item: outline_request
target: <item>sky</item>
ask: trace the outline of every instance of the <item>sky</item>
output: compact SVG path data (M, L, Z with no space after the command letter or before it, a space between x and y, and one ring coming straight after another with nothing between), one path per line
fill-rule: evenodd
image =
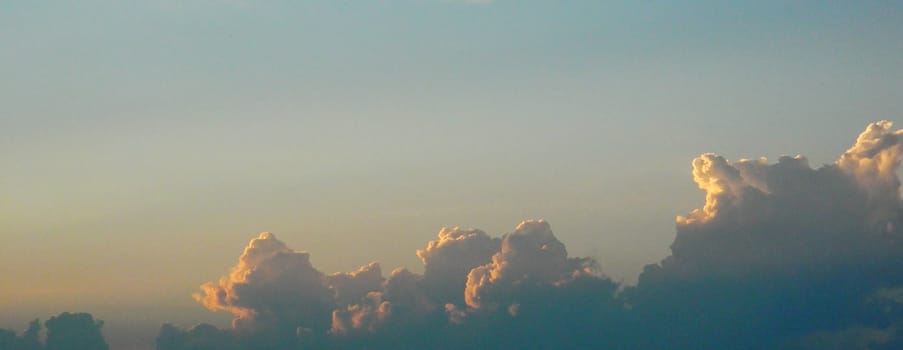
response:
M880 120L903 121L903 5L889 1L632 2L460 1L210 1L107 2L89 0L75 4L65 1L5 1L0 6L0 291L0 328L22 329L29 320L66 311L87 311L106 321L105 332L127 333L148 325L152 335L165 320L186 327L202 321L227 326L232 315L210 312L192 298L201 285L227 273L249 240L270 231L294 249L309 252L312 264L326 273L348 271L377 260L385 274L400 266L422 274L422 260L415 254L444 227L476 228L498 238L528 219L545 219L572 256L593 257L612 280L633 286L644 267L668 257L675 238L675 219L707 203L691 172L694 158L711 151L731 160L803 154L813 167L835 162L869 123Z

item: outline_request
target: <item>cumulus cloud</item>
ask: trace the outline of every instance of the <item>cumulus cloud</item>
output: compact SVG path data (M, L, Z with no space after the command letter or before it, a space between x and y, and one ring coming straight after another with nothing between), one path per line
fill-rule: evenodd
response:
M41 325L39 320L35 319L29 323L28 328L23 332L21 336L16 336L16 331L5 329L0 329L0 349L21 350L39 350L43 348L43 345L40 340Z
M897 172L903 153L903 131L894 131L889 121L871 124L836 162L813 169L804 156L782 157L772 164L766 158L731 161L714 154L703 154L692 161L692 178L706 195L702 207L676 219L676 234L669 257L646 267L636 286L620 286L602 275L593 259L569 257L565 245L555 237L548 222L529 219L498 239L476 229L444 228L417 253L424 265L423 275L396 268L384 279L379 264L368 264L353 272L324 274L311 265L308 254L291 249L267 232L252 240L228 275L202 286L195 298L210 309L234 314L233 328L220 330L205 324L186 330L164 325L157 340L159 350L195 348L193 344L221 349L284 349L293 348L378 349L415 348L448 349L483 348L506 349L535 348L717 349L898 348L903 342L903 270L898 269L903 261L903 215Z
M718 269L730 274L762 267L781 268L839 262L844 259L869 259L900 254L899 229L901 208L897 175L903 144L900 131L892 131L890 122L880 122L871 125L860 135L855 144L834 163L813 170L804 156L781 157L777 163L769 164L765 159L743 160L733 163L715 154L704 154L693 161L693 179L706 194L706 205L677 220L677 236L672 246L672 255L661 263L661 267L677 273L708 273Z
M109 348L103 337L101 330L104 321L95 320L91 314L85 313L65 313L52 317L45 322L45 326L47 330L46 337L46 349L51 350L106 350Z
M893 223L899 220L900 213L899 209L900 203L899 190L900 182L896 172L900 165L903 148L903 130L891 131L892 124L888 121L882 121L870 125L858 138L854 146L847 150L836 163L836 166L855 179L860 188L867 196L868 202L869 218L872 223ZM894 227L888 227L888 231L892 231Z
M502 241L500 251L492 256L492 262L472 269L468 276L464 294L467 305L475 309L486 307L498 307L499 303L511 300L511 295L516 294L516 289L537 284L544 284L548 285L565 283L567 279L584 274L592 274L592 266L571 266L568 260L566 248L552 233L550 225L542 220L534 221L530 220L518 225L515 231L505 236ZM515 309L519 307L512 305L501 305Z
M425 248L416 252L424 264L424 274L421 283L430 295L436 296L437 302L444 304L448 303L462 305L464 301L462 291L471 270L475 268L489 263L501 246L501 239L489 237L485 232L479 230L455 228L442 228L438 233L437 239L429 242Z
M822 332L820 336L808 339L836 339L825 335L846 328L845 336L863 335L864 339L883 333L861 331L869 325L886 325L889 317L865 302L878 288L903 283L903 275L898 268L903 260L900 225L901 203L896 169L900 166L903 131L891 131L891 122L879 122L868 126L852 147L835 162L813 170L804 156L782 157L775 164L763 159L732 162L713 154L704 154L693 161L693 179L706 194L706 205L676 220L677 235L671 247L672 254L658 264L647 266L635 287L625 293L635 312L661 331L671 328L673 337L660 337L661 341L688 347L709 348L756 342L763 347L774 347L813 332Z
M311 265L308 253L295 251L289 248L271 233L263 233L250 242L241 255L237 264L228 275L221 278L218 283L208 283L201 286L202 291L195 295L195 299L211 310L225 310L236 316L233 322L235 328L251 331L272 331L283 341L288 341L293 338L298 327L307 328L323 331L329 328L334 293L326 283L327 277Z
M383 279L379 263L371 263L361 267L356 271L348 273L340 272L327 276L326 283L333 292L333 296L337 305L342 306L350 305L358 303L366 297L370 292L379 291L383 282Z
M17 337L13 330L0 329L0 349L7 350L106 350L110 349L101 332L104 322L96 319L89 313L74 313L64 312L47 320L44 324L46 332L42 343L41 334L42 329L40 321L36 319L32 321L22 335Z
M476 229L442 228L435 239L416 252L424 264L423 276L399 267L384 279L379 265L373 262L353 272L324 274L312 266L307 253L293 250L270 233L263 233L251 240L230 272L218 281L204 284L194 298L210 310L231 312L235 317L232 329L220 330L208 325L200 325L187 330L168 325L162 327L157 339L158 349L187 349L199 346L223 348L222 344L231 344L235 349L292 348L304 345L314 348L398 348L398 339L409 339L401 347L443 348L456 344L479 344L478 339L487 336L478 325L494 324L526 314L535 317L543 307L539 300L556 294L567 295L566 286L577 288L599 288L609 305L617 285L596 273L592 260L584 258L568 258L564 245L556 239L549 224L542 220L524 222L500 240ZM448 342L429 334L458 334L458 342ZM488 308L488 304L504 306L503 319ZM602 284L574 283L578 278L596 279Z

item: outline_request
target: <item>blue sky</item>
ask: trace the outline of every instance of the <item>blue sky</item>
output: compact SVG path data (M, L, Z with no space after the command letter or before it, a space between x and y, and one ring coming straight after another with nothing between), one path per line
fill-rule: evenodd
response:
M689 174L691 159L706 151L732 159L807 154L812 165L833 162L869 121L900 120L903 99L903 7L891 1L708 2L495 1L261 2L199 0L180 2L5 2L0 5L0 216L0 285L20 287L0 289L0 309L13 310L0 326L21 327L21 320L66 308L119 309L148 306L185 310L187 321L207 314L188 297L199 284L223 273L249 237L270 230L294 248L311 252L313 261L326 271L348 270L375 259L388 271L398 266L420 269L415 252L443 226L475 227L500 236L525 218L545 218L574 255L593 255L616 280L632 281L644 265L665 257L674 235L674 218L704 204Z

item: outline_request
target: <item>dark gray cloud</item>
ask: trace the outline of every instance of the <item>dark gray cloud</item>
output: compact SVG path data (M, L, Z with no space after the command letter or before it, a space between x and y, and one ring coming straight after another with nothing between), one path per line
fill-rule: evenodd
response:
M38 350L43 349L43 345L40 340L41 325L39 320L35 319L29 323L28 328L19 336L17 336L15 331L6 329L0 329L0 349L19 350Z
M187 330L180 329L170 324L164 324L161 328L156 339L157 349L187 350L197 350L201 349L220 350L235 350L239 349L239 344L232 331L218 329L217 327L207 324L203 324L197 325Z
M103 321L95 320L91 314L85 313L74 313L64 312L47 320L44 324L46 332L42 338L42 326L39 320L33 320L25 331L19 336L12 330L0 329L0 350L106 350L110 349L102 334Z
M109 348L103 337L101 330L104 321L95 320L91 314L83 313L65 313L52 317L45 322L46 332L46 337L45 350L106 350Z

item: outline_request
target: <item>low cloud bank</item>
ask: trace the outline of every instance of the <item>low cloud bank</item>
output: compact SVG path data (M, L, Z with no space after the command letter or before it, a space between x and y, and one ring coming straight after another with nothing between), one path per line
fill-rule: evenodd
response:
M549 223L540 220L522 222L512 233L493 239L482 231L443 227L436 239L417 252L425 266L423 276L398 268L384 278L379 265L373 262L349 273L325 274L313 267L307 253L292 250L270 233L262 233L250 242L229 274L214 282L204 284L194 298L210 310L231 312L235 317L231 328L222 330L206 324L185 330L164 324L157 338L158 349L192 349L200 346L243 349L338 348L391 348L406 347L455 348L495 344L512 346L525 340L514 334L529 325L546 323L542 318L554 312L573 321L559 320L556 324L556 335L591 334L588 326L596 321L587 318L605 314L602 309L620 310L614 299L616 284L599 274L593 260L568 257L563 244L553 235ZM475 335L502 326L510 328L510 338ZM513 329L510 324L525 323Z
M741 349L903 349L903 241L900 184L896 172L903 156L903 131L893 131L889 122L872 123L835 163L812 169L804 156L782 157L774 164L762 159L732 162L710 153L693 160L693 179L706 194L705 206L675 220L677 233L668 258L646 267L636 286L620 286L600 274L595 260L570 256L544 220L528 220L498 239L474 229L445 228L417 254L425 265L422 275L398 268L384 278L380 266L374 262L349 273L325 274L311 265L308 254L290 249L269 232L252 239L229 274L214 282L204 284L194 298L210 310L229 312L235 316L232 328L222 329L203 324L187 330L164 324L157 339L157 349L454 349L477 348L510 349L532 348Z
M101 330L104 321L95 320L91 314L85 313L72 313L64 312L47 320L44 324L47 333L42 334L42 328L39 320L33 320L22 334L18 336L13 330L0 329L0 349L5 350L108 350L109 348L102 335Z

